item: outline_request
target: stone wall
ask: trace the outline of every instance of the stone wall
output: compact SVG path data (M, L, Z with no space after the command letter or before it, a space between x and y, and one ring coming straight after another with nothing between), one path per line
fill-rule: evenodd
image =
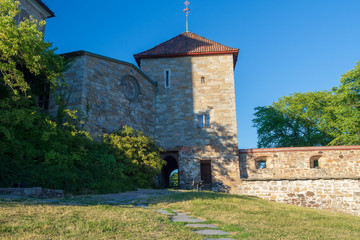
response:
M284 148L262 149L243 149L239 150L240 155L239 158L240 164L241 178L299 178L328 177L352 177L360 175L360 146L335 146L333 147L306 147ZM256 160L260 160L262 159L266 159L266 169L256 169ZM318 167L312 168L310 162L313 157L317 157L319 165Z
M173 57L169 58L149 58L141 59L141 69L152 79L158 83L158 90L156 98L156 111L155 138L160 146L166 150L179 150L179 171L180 187L185 188L191 187L191 182L200 178L200 160L211 160L212 179L214 186L218 184L230 184L232 178L239 177L237 153L237 134L234 77L233 54L223 54L221 55ZM198 128L198 114L210 114L211 128ZM165 88L165 70L170 70L170 88Z
M33 0L19 0L21 12L17 19L18 22L23 20L23 18L29 18L30 14L35 19L39 21L42 21L47 19L48 18L53 16L53 14L48 12L40 3L39 5L39 1ZM40 28L41 31L45 31L45 25Z
M307 207L329 210L339 212L348 213L360 216L360 177L355 178L326 178L292 179L264 179L242 180L238 188L237 193L243 195L256 196L268 200Z
M239 150L239 160L241 180L238 183L237 188L233 188L233 193L244 195L256 196L265 199L284 203L348 213L356 215L360 215L360 146L336 146L332 147L307 147L285 148L261 149L243 149ZM262 169L258 169L256 164L257 160L266 161L266 168ZM318 159L318 166L311 166L311 159Z
M154 136L155 106L156 83L151 80L132 64L90 53L82 51L63 55L68 58L74 58L70 69L65 74L65 80L69 87L66 91L70 94L69 96L68 107L78 109L88 116L86 122L85 129L94 135L113 132L123 125L128 125L151 136ZM55 106L54 99L52 97L50 107L54 112Z
M20 196L23 197L42 198L63 198L64 196L64 191L62 190L58 190L46 189L39 187L35 187L33 188L0 188L0 195Z
M193 189L193 183L201 180L200 167L201 161L207 160L211 160L212 185L210 190L217 191L234 192L239 182L240 177L237 157L234 149L214 149L210 146L206 146L205 148L197 147L182 147L179 153L180 157L179 166L179 184L181 188L189 189Z

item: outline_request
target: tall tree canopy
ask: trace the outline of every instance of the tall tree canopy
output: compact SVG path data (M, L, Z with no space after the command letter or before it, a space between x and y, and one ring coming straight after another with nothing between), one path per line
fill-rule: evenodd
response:
M64 62L62 57L54 53L56 49L51 46L53 44L43 41L43 32L39 30L39 26L45 25L45 22L39 22L31 17L28 19L24 19L19 23L16 22L16 16L20 14L19 5L19 1L9 0L0 0L0 70L1 84L10 88L15 95L26 95L30 89L31 80L25 76L42 76L43 80L52 85L56 85L62 74Z
M269 106L255 108L255 117L253 121L258 133L258 147L281 147L304 146L335 145L351 145L360 144L360 61L354 69L344 74L340 81L340 86L327 91L300 93L296 93L283 97Z
M93 141L88 133L78 128L79 124L75 110L71 111L65 108L67 104L59 105L59 112L67 113L66 117L58 117L58 122L54 121L38 107L31 96L40 94L35 89L40 86L51 86L56 87L61 81L63 77L62 73L65 65L62 57L55 54L52 45L43 40L43 34L39 29L45 22L38 22L32 18L16 23L15 18L20 12L18 8L19 3L13 0L0 0L0 187L21 186L61 189L74 193L101 193L116 192L134 189L138 187L150 187L153 183L153 177L159 173L162 166L165 162L160 158L160 149L156 147L154 140L140 132L127 127L120 129L116 132L105 136L99 136L97 141Z

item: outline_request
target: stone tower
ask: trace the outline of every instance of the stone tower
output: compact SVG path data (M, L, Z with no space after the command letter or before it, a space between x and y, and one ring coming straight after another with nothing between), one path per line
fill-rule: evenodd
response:
M190 32L185 32L144 52L133 55L142 71L158 84L155 105L155 130L154 137L158 143L166 152L163 156L168 163L163 169L162 176L159 180L160 185L167 186L169 173L175 169L179 168L179 184L181 188L189 188L201 180L207 189L220 190L225 188L229 190L239 177L239 170L237 152L237 133L234 76L234 71L238 54L238 49L225 46Z
M41 21L45 20L49 18L55 17L54 13L40 0L19 0L20 4L19 9L20 7L21 13L17 16L16 21L19 22L30 17L30 14L35 19L39 21ZM40 30L44 32L45 30L45 26L42 26Z

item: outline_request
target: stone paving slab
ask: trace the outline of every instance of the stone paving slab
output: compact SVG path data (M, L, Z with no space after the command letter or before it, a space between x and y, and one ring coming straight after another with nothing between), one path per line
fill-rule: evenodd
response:
M204 235L230 235L230 233L220 230L209 229L206 229L202 230L197 230L193 232Z
M203 240L234 240L236 239L228 238L208 238L206 239Z
M217 226L212 224L186 224L185 226L189 227L198 228L217 228Z
M167 215L174 215L171 217L171 221L175 222L194 223L192 224L188 224L184 225L187 227L196 228L207 228L205 229L200 230L196 230L193 232L199 234L204 235L231 235L230 233L220 230L216 229L217 227L216 225L212 224L205 224L201 223L206 221L199 219L198 219L191 216L187 213L184 213L177 210L172 210L175 214L170 213L163 209L159 209L161 210L157 210L157 212ZM234 240L231 238L210 238L206 240L216 240L214 239L221 240Z
M168 212L168 211L161 209L162 210L157 210L157 212L162 214L170 216L175 215L173 214Z
M177 213L177 216L189 216L189 214L185 213Z
M188 217L190 216L176 216L171 219L174 222L182 222L195 223L204 222L204 220L193 218Z

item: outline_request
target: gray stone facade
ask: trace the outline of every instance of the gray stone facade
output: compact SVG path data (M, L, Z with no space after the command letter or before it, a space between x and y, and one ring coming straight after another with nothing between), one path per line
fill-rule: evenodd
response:
M155 138L158 144L165 150L178 150L179 154L178 162L179 170L179 183L181 188L191 188L193 183L201 179L201 161L211 161L211 171L212 185L210 189L215 188L219 185L230 186L231 182L239 177L237 154L237 134L234 77L234 59L232 54L218 54L203 56L186 56L182 57L141 59L141 69L152 79L158 83L158 91L156 97L156 107ZM198 123L198 115L208 114L210 118L210 127L199 128ZM165 87L165 71L170 71L170 87Z
M233 67L234 69L233 54L225 54L205 56L194 56L170 58L146 59L141 61L141 71L132 64L81 51L63 55L68 58L74 58L71 67L65 74L66 82L70 87L66 90L70 97L67 104L70 109L77 109L88 115L85 129L94 135L112 132L125 124L142 131L155 139L160 147L168 152L163 154L164 159L171 156L177 162L172 164L174 169L168 169L164 177L168 178L171 171L179 168L179 183L181 188L192 188L194 183L199 181L205 176L201 176L201 167L202 161L210 161L211 166L209 171L211 182L207 188L216 190L220 186L230 186L239 176L237 149L237 134ZM198 115L209 114L210 126L199 128ZM165 71L170 71L170 87L165 87ZM49 106L53 115L56 108L53 97ZM168 181L159 177L158 182L163 183Z
M151 80L132 64L81 51L63 55L68 58L73 58L72 64L69 70L65 74L65 79L69 87L66 91L69 95L69 100L67 104L70 109L80 109L87 119L85 130L89 131L92 135L99 135L114 132L124 125L129 125L135 129L143 131L146 135L154 136L155 106L156 83ZM53 97L50 104L50 109L55 109L55 103Z
M94 135L112 132L125 124L142 131L155 139L160 147L167 151L161 155L168 163L156 180L159 185L167 187L169 174L175 169L179 169L179 183L181 188L192 188L202 180L208 183L207 189L254 196L275 201L360 215L360 146L284 148L270 149L243 149L238 152L234 79L234 68L237 57L237 49L232 49L203 38L192 33L184 33L176 37L178 45L184 47L184 42L193 41L183 52L175 52L181 48L172 49L173 38L156 49L151 49L134 57L142 70L129 63L82 51L63 55L73 59L72 67L65 73L66 82L70 87L65 91L70 95L67 103L69 108L76 108L89 115L84 128ZM33 15L35 19L44 20L55 15L39 0L20 0L22 12L19 18ZM55 114L56 106L54 98L51 98L49 112ZM164 56L156 52L158 49L167 54L171 53L182 55ZM199 126L199 115L209 117L203 123ZM215 50L221 48L226 51L209 52L209 45ZM266 168L259 167L261 162L262 167L265 161Z
M155 137L158 143L165 149L170 149L182 147L206 146L210 145L220 147L226 144L231 144L237 147L237 136L236 113L235 98L233 64L233 57L231 53L226 55L200 56L194 56L167 58L145 59L141 59L141 70L146 73L149 77L158 83L158 92L156 98L156 133ZM204 113L209 114L211 127L207 128L198 128L197 116ZM170 70L170 87L165 89L164 80L164 70ZM204 77L203 84L200 80Z
M21 11L20 15L16 19L18 22L23 20L25 18L29 18L31 14L35 20L42 21L48 19L46 18L54 17L54 14L42 1L38 0L19 0L20 4L19 7ZM45 30L45 26L42 26L40 30L44 32Z

